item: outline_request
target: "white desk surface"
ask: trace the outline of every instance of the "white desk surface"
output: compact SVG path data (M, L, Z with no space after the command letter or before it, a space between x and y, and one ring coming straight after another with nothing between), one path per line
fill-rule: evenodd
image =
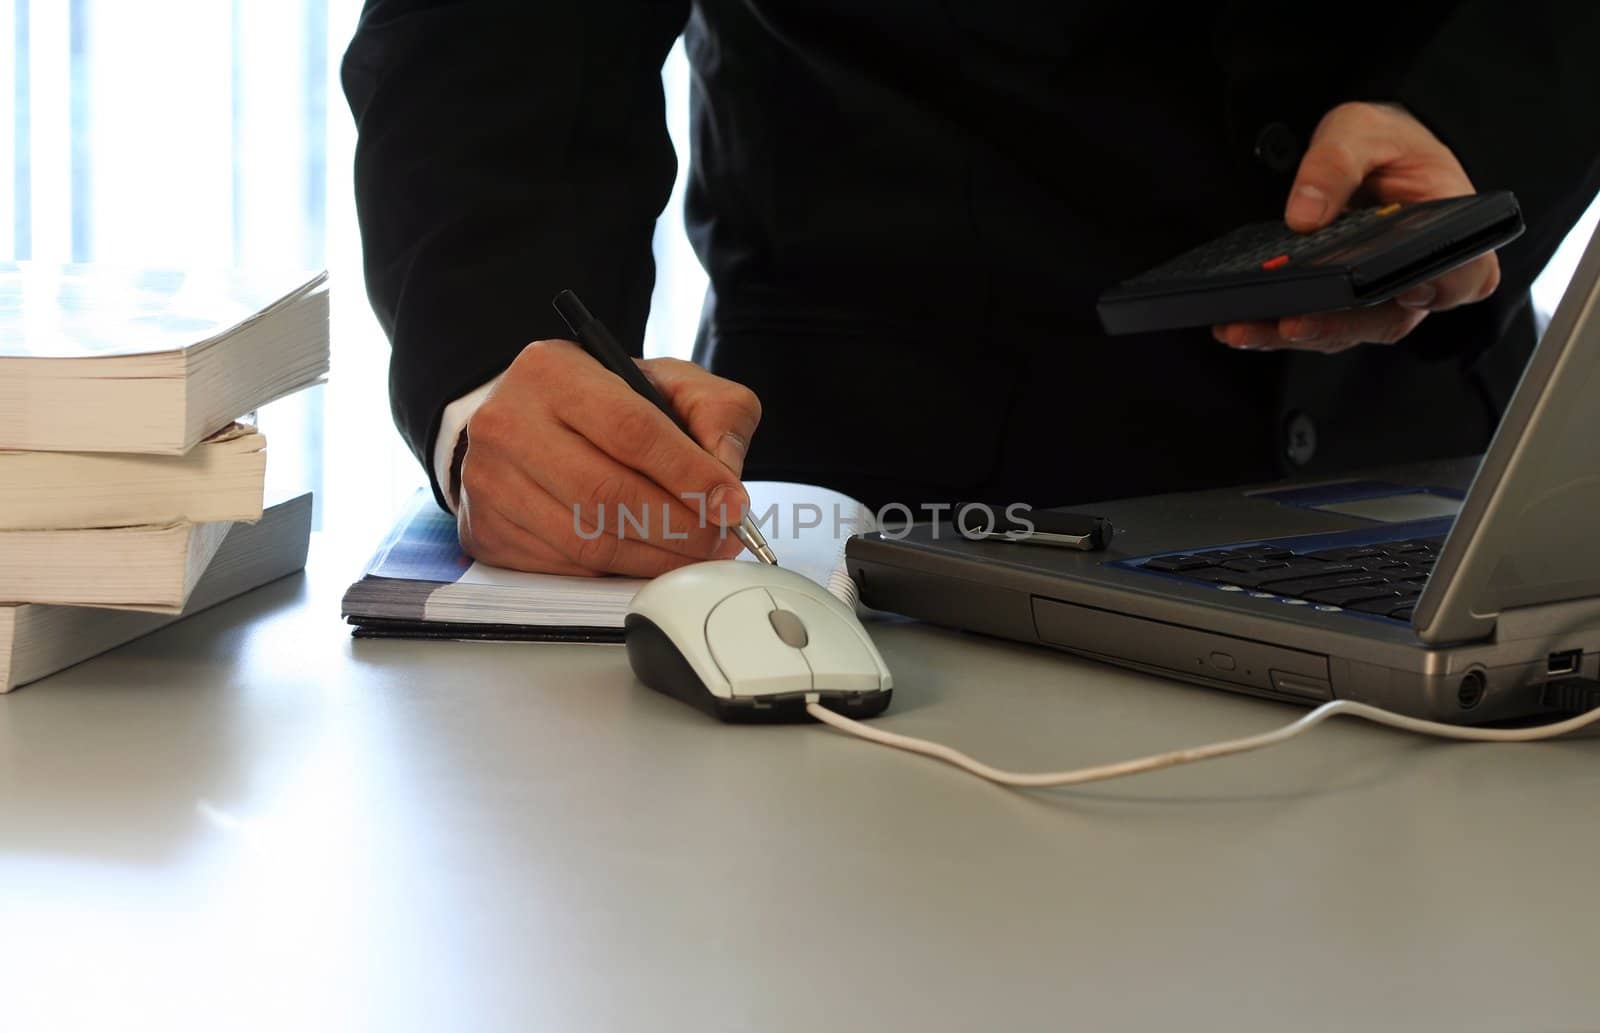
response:
M338 595L363 558L318 548L311 570L0 699L0 1028L30 1030L798 1030L1594 1030L1600 1027L1600 928L1593 885L1600 845L1600 741L1502 747L1442 744L1344 722L1278 750L1076 791L1008 792L938 764L809 727L727 727L635 683L619 646L354 642L338 618ZM1006 767L1057 768L1263 730L1295 716L1294 708L1143 677L1057 654L905 623L873 629L897 681L885 727L945 740Z

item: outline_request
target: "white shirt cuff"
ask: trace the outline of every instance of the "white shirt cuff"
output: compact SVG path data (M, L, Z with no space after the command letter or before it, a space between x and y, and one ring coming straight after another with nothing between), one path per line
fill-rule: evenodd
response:
M496 377L449 403L442 412L440 427L433 454L433 471L438 485L454 511L459 501L451 493L451 466L456 447L469 420L502 378Z

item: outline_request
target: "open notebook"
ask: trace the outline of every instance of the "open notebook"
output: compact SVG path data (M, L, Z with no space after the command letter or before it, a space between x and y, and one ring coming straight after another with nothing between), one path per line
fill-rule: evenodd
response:
M584 578L516 572L475 562L459 549L454 518L438 509L428 492L419 491L360 579L345 594L341 609L359 637L422 637L462 639L620 641L626 608L644 580L621 578ZM824 584L841 559L844 542L852 535L873 529L872 514L860 502L828 489L794 483L747 481L754 515L783 566Z

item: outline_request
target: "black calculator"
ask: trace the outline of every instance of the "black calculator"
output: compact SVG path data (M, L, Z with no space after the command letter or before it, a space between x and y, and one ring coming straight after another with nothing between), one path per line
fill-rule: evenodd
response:
M1249 224L1103 292L1097 310L1107 334L1123 334L1255 320L1363 307L1380 303L1511 241L1524 230L1517 198L1506 190L1411 204L1390 204L1347 212L1323 229L1307 234L1294 233L1280 221Z

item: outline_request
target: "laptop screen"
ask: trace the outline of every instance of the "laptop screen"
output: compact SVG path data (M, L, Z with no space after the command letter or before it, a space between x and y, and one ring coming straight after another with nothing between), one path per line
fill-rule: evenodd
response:
M1534 352L1482 464L1414 615L1419 636L1429 642L1467 641L1485 636L1502 610L1600 596L1600 360L1600 233L1597 229L1544 336Z

